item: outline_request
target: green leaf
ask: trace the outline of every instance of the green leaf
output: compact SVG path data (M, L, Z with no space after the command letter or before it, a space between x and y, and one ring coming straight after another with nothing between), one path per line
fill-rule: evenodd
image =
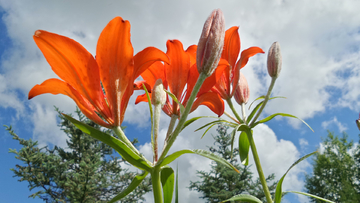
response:
M123 159L129 162L129 163L142 170L151 171L152 167L148 164L146 160L145 160L136 153L123 142L120 140L114 137L96 129L73 118L65 114L63 114L66 118L82 131L88 134L92 137L99 140L108 145L114 149L121 155Z
M180 109L180 114L182 115L185 109L181 102L180 103L174 94L173 94L169 91L165 89L164 90L173 100L174 101L179 105Z
M179 202L178 195L178 164L177 166L176 175L176 179L175 194L175 203L178 203Z
M200 130L210 125L215 124L223 123L227 123L231 125L237 126L238 125L237 123L233 123L229 121L223 119L219 119L214 121L213 121L206 124L195 130L195 132Z
M279 181L276 188L275 197L274 203L279 203L281 202L282 192L282 183L285 177L290 170L292 168L300 162L314 154L318 152L316 151L314 152L313 152L302 157L293 164L290 167L282 177Z
M169 155L159 162L157 163L161 166L163 166L167 165L173 161L177 158L184 154L190 153L191 154L196 154L210 159L219 163L223 164L229 168L234 170L238 172L239 173L238 169L237 169L227 161L225 159L218 156L210 152L203 150L199 149L193 150L186 149L188 150L182 150L172 153L174 154Z
M213 124L207 128L205 132L203 134L201 138L202 139L205 135L212 127L216 125L216 124L217 123Z
M260 107L262 106L263 102L262 100L252 111L249 115L247 119L247 123L250 123L251 120ZM286 100L286 97L279 96L275 97L272 97L268 99L271 100L277 98L285 98ZM259 99L263 99L266 97L264 96L259 97L258 99L254 100L254 102ZM249 108L249 110L251 106L250 104Z
M301 121L306 125L314 132L314 130L303 120L293 115L284 113L277 113L273 114L267 117L266 118L259 121L253 124L255 125L251 126L252 128L261 123L264 123L269 121L275 117L279 115L285 117L290 117L298 119Z
M174 189L174 173L173 169L167 166L161 169L161 181L163 190L164 202L165 203L171 203Z
M218 117L210 116L198 116L200 117L195 117L190 119L185 122L183 128L182 129L186 128L186 127L195 121L201 118L214 118L218 119Z
M231 135L231 158L232 160L233 152L233 146L235 137L237 130L239 127L240 126L238 126L234 128L230 135Z
M155 149L154 139L153 126L153 113L151 101L150 96L148 92L146 87L145 86L143 82L142 86L143 84L143 89L144 89L148 100L149 108L151 119L151 142L152 150L154 153Z
M149 172L143 172L145 173L135 176L135 177L132 181L128 187L119 194L109 201L108 203L113 203L128 195L130 193L144 180L148 173Z
M262 201L258 199L258 198L248 194L239 194L241 195L237 195L232 197L231 198L224 201L222 202L235 201L245 202L254 203L262 203Z
M247 123L250 123L251 120L256 113L259 109L263 103L263 101L258 104L257 105L252 111L247 118Z
M242 164L246 166L248 165L249 157L249 152L250 144L248 138L247 133L243 131L244 132L241 132L239 139L239 153L240 159Z
M318 196L303 192L293 191L287 191L282 193L284 194L282 195L286 195L288 193L293 193L300 194L314 198L327 202L332 203L337 203L332 201L331 201L324 198L318 197Z
M250 104L248 109L250 109L253 103L258 100L263 99L265 99L265 95L263 95L257 98Z

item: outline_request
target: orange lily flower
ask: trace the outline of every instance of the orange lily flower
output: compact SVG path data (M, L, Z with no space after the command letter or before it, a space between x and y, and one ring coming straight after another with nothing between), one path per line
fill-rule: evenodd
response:
M228 29L225 33L224 47L221 58L227 60L230 65L229 71L225 71L220 79L217 83L212 89L212 91L217 92L222 98L226 100L231 98L234 94L236 87L238 83L240 71L248 62L249 58L259 53L265 53L261 48L257 47L251 47L241 52L240 59L237 61L240 51L240 39L238 31L239 27L235 26ZM232 84L232 89L230 92L230 87Z
M39 85L35 85L30 91L28 97L30 99L38 95L46 93L67 95L74 100L82 112L89 118L98 124L108 128L120 126L124 118L124 114L130 98L134 90L133 81L145 70L156 61L162 61L169 63L167 55L158 49L151 47L146 48L134 56L133 49L130 39L130 22L124 20L120 17L116 17L109 22L102 32L97 43L96 55L96 59L81 45L77 42L69 38L42 30L36 31L33 37L35 42L42 52L52 69L61 79L52 78L45 81Z
M190 46L185 52L182 43L177 40L167 40L167 54L170 58L171 64L164 64L160 62L156 62L149 68L141 74L144 81L140 81L136 83L137 89L142 89L142 84L144 84L151 95L151 90L157 79L162 79L165 88L168 89L185 107L187 102L199 76L196 64L196 52L197 46L195 45ZM216 81L220 79L222 72L229 66L226 60L221 60L217 69L212 75L205 80L199 92L195 101L192 106L191 111L193 111L200 105L205 105L218 115L221 116L224 111L224 102L215 92L209 92L211 88L215 85ZM173 115L180 115L180 110L179 105L175 102L170 103L169 97L163 108L164 112L171 117ZM136 104L143 101L148 101L145 94L137 97Z

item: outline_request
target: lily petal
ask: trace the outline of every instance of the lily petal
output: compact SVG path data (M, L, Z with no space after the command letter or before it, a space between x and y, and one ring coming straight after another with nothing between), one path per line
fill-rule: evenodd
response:
M141 74L141 76L146 82L146 83L150 85L151 89L152 89L153 85L154 86L157 79L162 79L162 81L166 81L165 72L164 68L165 70L164 64L158 61L154 63L147 69Z
M77 42L69 38L42 30L37 30L33 36L34 40L55 73L63 80L74 88L99 110L105 112L110 117L110 113L107 109L100 83L99 69L93 56L81 45Z
M28 99L32 99L32 98L41 94L50 93L55 95L58 94L62 94L68 96L74 100L79 108L84 114L86 116L92 120L96 123L105 127L109 127L110 128L109 124L105 122L96 114L94 106L76 90L69 84L65 82L58 79L49 79L45 81L41 84L39 85L35 85L30 91L28 95Z
M229 63L231 67L231 69L235 68L235 66L240 50L240 39L238 31L239 27L237 26L236 26L229 28L225 33L224 46L221 58L226 59Z
M196 99L192 106L191 111L191 112L198 108L199 105L204 105L206 106L220 117L224 112L224 102L220 96L216 93L212 92L208 92L201 95L201 96Z
M120 126L121 122L120 121L121 114L125 113L121 111L122 101L127 102L123 97L126 92L129 85L133 89L133 73L134 69L133 48L130 39L130 22L124 20L120 17L116 17L108 23L102 32L99 38L96 51L96 60L100 69L100 75L103 86L105 90L111 112L114 112L115 126Z
M224 71L228 71L229 67L229 63L224 59L220 59L218 66L212 75L206 78L201 87L197 95L198 96L202 95L202 94L211 90L214 86L220 79L224 72ZM186 103L191 94L192 90L196 83L199 76L199 73L197 69L196 64L194 64L191 68L189 73L189 77L187 86L187 90L186 95L184 99L184 103Z
M181 42L177 40L168 40L166 46L167 44L167 54L171 61L171 65L165 64L165 70L166 80L168 83L170 91L179 99L180 99L183 91L187 82L189 70L190 68L190 58L188 54L184 51L183 46Z
M237 84L240 76L240 69L244 67L247 63L250 57L251 57L259 53L265 53L261 48L257 47L251 47L247 49L243 51L242 51L240 59L237 64L233 74L233 79L231 79L232 83L232 91L231 95L233 96Z
M165 53L158 49L153 47L148 47L143 50L135 55L134 58L134 80L139 76L153 64L153 63L162 61L168 64L170 63L170 59L169 58Z

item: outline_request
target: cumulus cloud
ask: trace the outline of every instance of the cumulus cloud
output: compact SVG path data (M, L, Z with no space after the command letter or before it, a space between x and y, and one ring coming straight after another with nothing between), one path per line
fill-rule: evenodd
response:
M341 123L341 122L338 121L337 117L335 117L332 119L327 121L323 121L322 124L321 124L324 129L329 129L327 128L331 125L334 125L338 127L339 131L342 132L346 131L347 129L346 125Z
M313 1L229 1L223 2L210 0L205 4L200 1L186 0L169 3L163 0L151 1L58 1L14 1L0 0L0 5L5 13L2 19L6 26L9 37L14 45L5 50L1 63L0 88L0 107L17 109L18 117L30 115L33 119L34 136L43 143L62 144L65 137L56 126L56 114L53 109L53 104L68 113L74 110L74 102L63 96L42 96L25 103L28 92L32 86L52 77L56 77L31 38L35 30L43 29L73 38L94 54L98 36L106 24L115 16L121 16L131 23L132 44L136 53L148 46L155 46L166 52L166 39L180 39L185 47L197 43L205 19L215 7L222 9L225 16L227 28L239 24L242 50L252 46L259 46L266 51L275 40L280 42L283 58L283 68L272 95L286 96L288 99L271 101L265 110L266 115L277 112L291 113L303 119L312 118L330 108L341 107L360 112L360 90L354 87L360 86L360 53L359 12L360 2L355 0ZM289 141L278 139L272 130L265 125L260 125L255 131L255 140L258 144L259 153L267 173L275 173L279 178L300 155L294 144ZM259 55L250 59L248 65L242 70L248 80L251 93L250 101L266 93L270 80L266 71L266 55ZM192 127L179 137L173 150L184 148L205 148L213 142L211 136L206 136L200 141L199 134L194 135ZM126 113L125 122L138 125L140 127L148 127L149 114L146 105L134 106L132 97ZM207 166L209 162L202 157L184 156L177 161L183 165L182 171L189 172L189 176L184 178L183 189L189 184L185 181L196 180L195 170ZM306 161L289 173L284 183L284 188L301 189L303 183L298 176L308 166ZM199 195L184 189L184 199ZM192 116L208 113L203 107ZM299 122L291 120L293 127L299 127ZM162 123L162 129L166 128L168 121ZM346 129L345 125L338 125L339 129ZM143 152L150 150L143 145ZM160 133L164 136L164 130Z

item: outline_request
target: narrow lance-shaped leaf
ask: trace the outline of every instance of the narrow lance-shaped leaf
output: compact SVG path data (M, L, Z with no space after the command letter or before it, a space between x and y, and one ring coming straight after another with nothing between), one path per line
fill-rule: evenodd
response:
M314 152L313 152L302 157L293 164L291 166L282 177L279 181L276 188L275 194L275 198L274 203L279 203L281 202L282 192L282 183L284 179L287 174L291 169L292 168L300 162L314 154L318 152L316 151Z
M314 198L321 200L325 202L333 203L337 203L332 201L331 201L324 198L318 197L318 196L303 192L293 191L287 191L282 193L284 194L282 195L286 195L288 193L293 193L300 194Z
M239 153L240 159L242 164L246 166L248 165L249 157L249 152L250 144L248 138L247 133L243 131L244 132L241 132L239 139Z
M136 153L123 142L120 140L94 128L75 119L65 114L63 114L66 118L82 131L87 134L88 134L92 137L101 141L108 145L114 149L121 155L123 159L129 162L129 163L142 170L150 171L152 167L148 164L146 160L145 160Z
M249 115L247 119L247 123L250 123L251 120L256 113L262 105L263 103L263 101L261 101L252 111ZM271 100L277 98L285 98L287 97L276 96L278 97L272 97L268 99ZM259 99L262 99L266 97L264 96L259 97L258 99L254 100L254 102ZM252 104L249 106L249 110L250 108Z
M213 121L206 124L195 130L195 132L200 130L210 125L215 124L222 123L226 123L231 124L237 126L238 124L230 122L226 120L222 119L218 119L218 120Z
M253 124L253 126L251 126L252 128L261 123L264 123L269 121L275 117L279 115L285 117L290 117L298 119L301 121L307 126L314 132L314 130L303 120L293 115L284 113L276 113L274 114L273 114Z
M202 139L205 135L212 127L216 125L216 124L217 123L213 124L206 129L201 138Z
M256 101L261 99L265 99L265 95L261 95L263 96L260 96L253 101L249 106L249 110L251 108L252 104Z
M239 173L238 169L237 169L225 159L214 154L210 152L203 150L198 149L194 150L185 149L187 150L182 150L175 152L172 154L164 158L162 161L161 161L157 163L161 166L164 166L169 164L173 161L179 157L184 154L190 153L191 154L195 154L208 158L221 164L223 164L229 168L233 169L234 170Z
M128 187L119 194L117 195L112 199L107 203L113 203L118 201L123 198L129 194L134 190L135 190L138 185L144 180L148 173L149 172L144 172L143 174L135 176L135 177L132 181Z
M239 194L241 195L237 195L232 197L231 198L224 201L222 202L227 202L231 201L229 202L238 201L242 202L257 203L262 203L262 201L258 199L258 198L248 194Z
M231 135L231 158L232 160L233 152L233 148L235 136L238 129L241 125L238 125L238 126L234 128L230 135Z
M218 117L210 116L198 116L200 117L195 117L190 119L185 122L183 128L182 129L186 128L187 126L201 118L213 118L218 119Z
M173 169L167 166L165 166L165 167L161 169L161 182L163 190L164 202L165 203L171 203L174 190L174 173Z

